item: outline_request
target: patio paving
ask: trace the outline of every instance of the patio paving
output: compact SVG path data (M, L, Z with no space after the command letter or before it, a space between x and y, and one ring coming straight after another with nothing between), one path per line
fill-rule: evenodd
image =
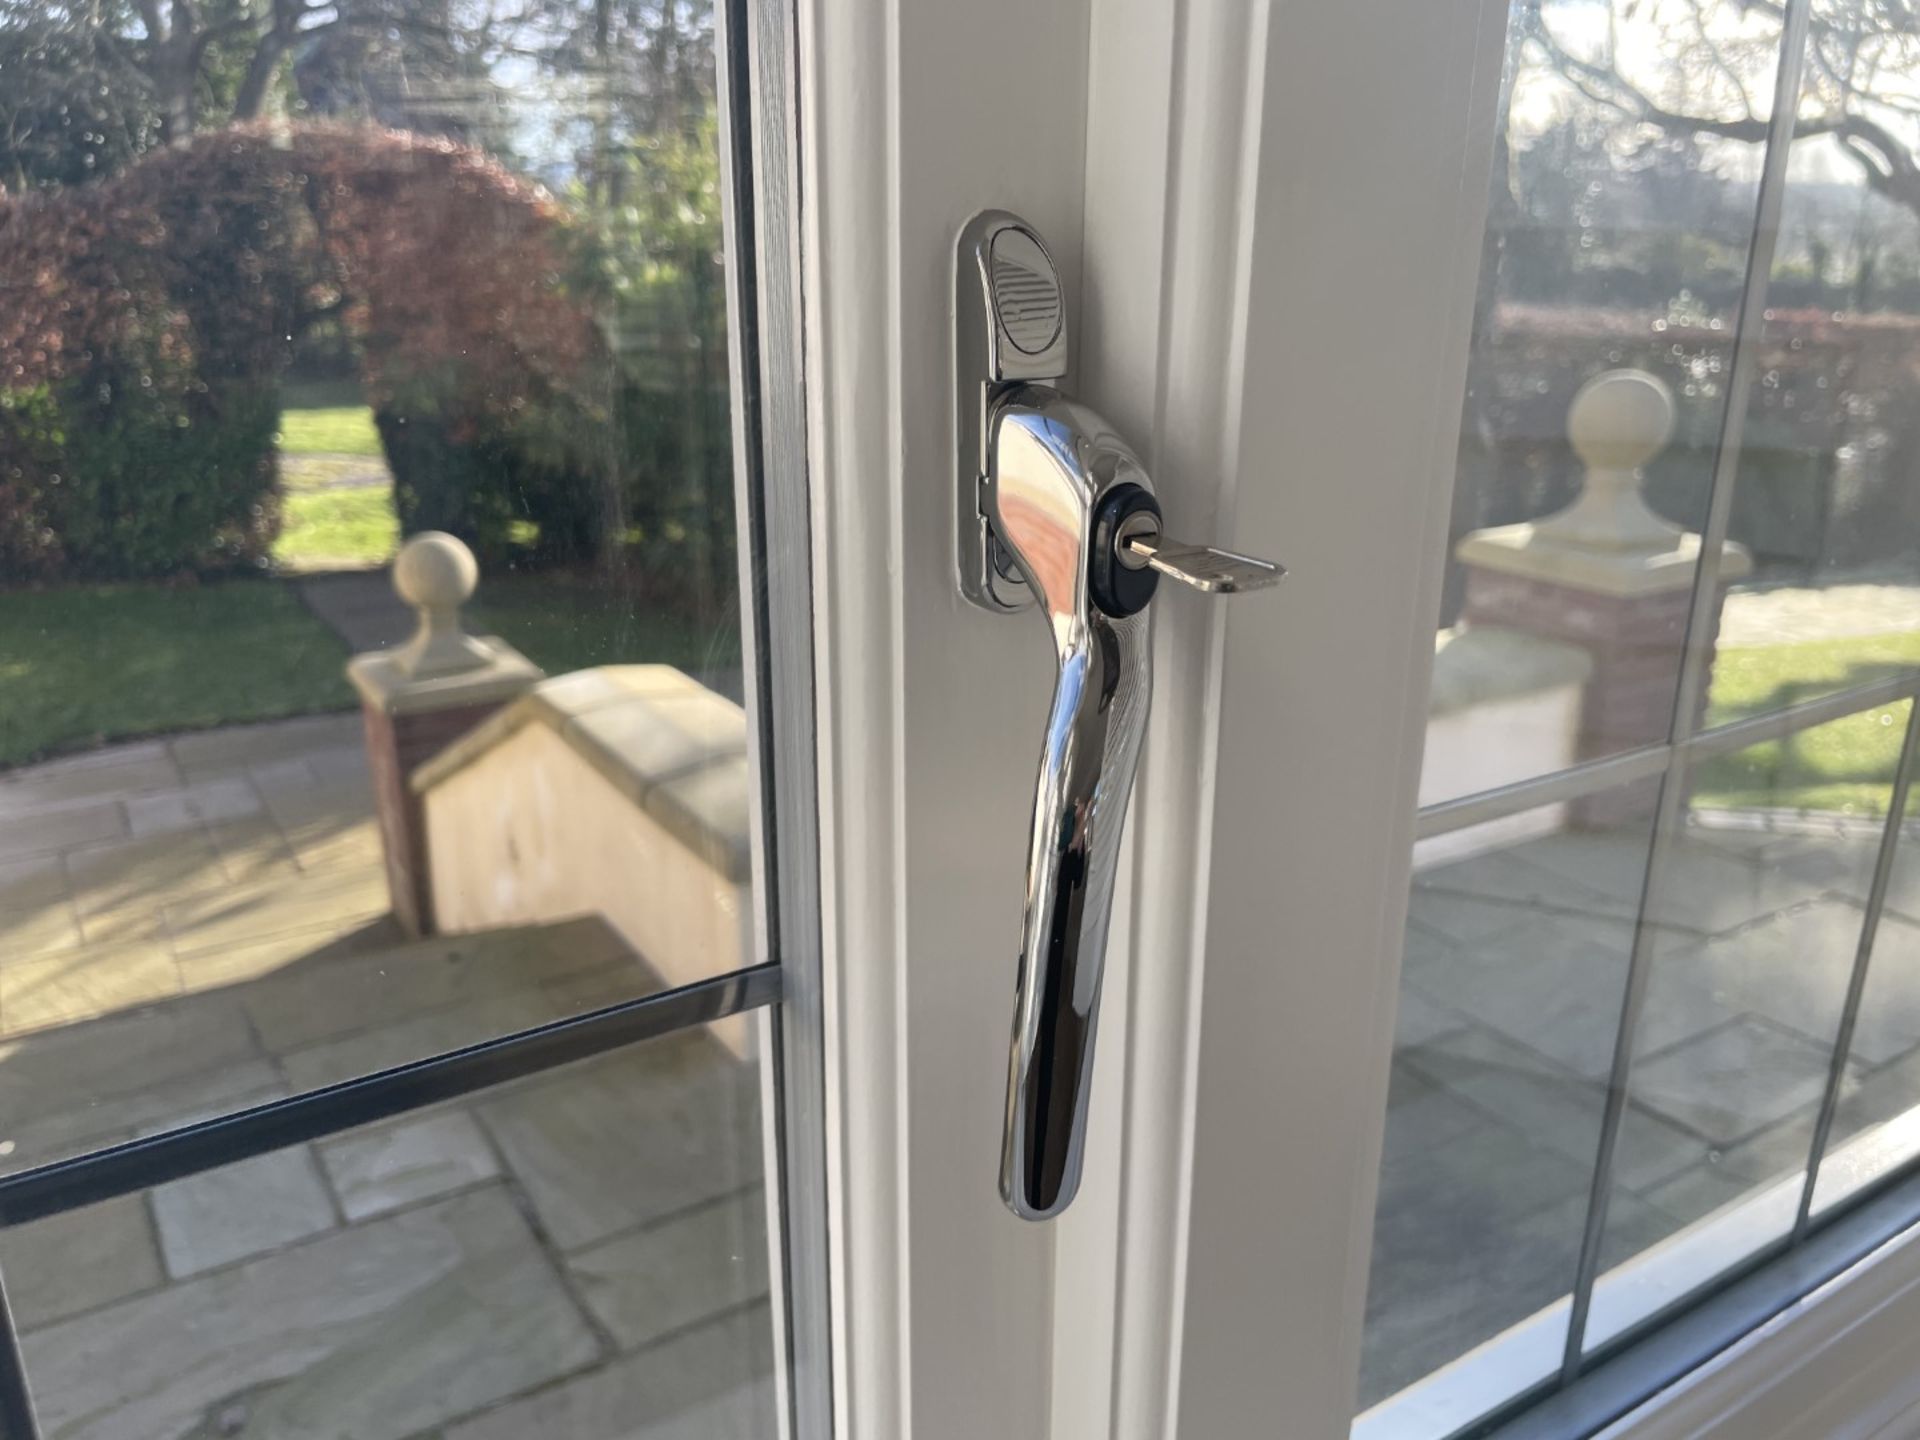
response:
M312 1144L299 1145L0 1233L0 1262L48 1440L179 1440L250 1435L285 1440L465 1440L552 1433L588 1440L745 1440L772 1432L772 1349L757 1069L693 1030ZM663 982L597 918L409 943L391 923L357 716L331 716L144 742L0 776L0 1173L12 1172L647 993Z
M535 1434L728 1440L763 1434L773 1401L757 1075L696 1032L0 1234L0 1256L49 1436L142 1440L243 1436L480 1440ZM597 920L407 943L391 923L356 716L327 716L128 745L0 777L0 1174L507 1033L656 988L660 980ZM1363 1372L1363 1404L1379 1400L1565 1294L1576 1262L1645 860L1645 825L1550 835L1418 873L1410 907ZM1671 856L1602 1260L1616 1263L1803 1164L1874 859L1869 827L1700 816ZM1841 1139L1920 1103L1920 865L1897 866L1835 1132Z
M1569 1292L1578 1255L1646 860L1647 826L1635 823L1610 830L1562 832L1417 873L1411 895L1362 1374L1362 1408L1407 1386ZM1654 912L1649 985L1615 1165L1602 1267L1623 1260L1805 1165L1862 921L1878 840L1877 827L1807 818L1699 814L1674 848ZM1833 1134L1834 1144L1920 1104L1920 864L1896 864Z

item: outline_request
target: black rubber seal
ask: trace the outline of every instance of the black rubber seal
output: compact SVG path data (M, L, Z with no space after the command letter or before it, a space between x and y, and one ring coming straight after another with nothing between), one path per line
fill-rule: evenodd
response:
M1117 540L1120 524L1135 513L1146 512L1158 519L1162 513L1153 495L1138 484L1126 483L1114 486L1102 497L1095 511L1089 580L1091 597L1103 612L1114 618L1123 618L1139 613L1153 599L1160 576L1151 568L1130 569L1119 563Z

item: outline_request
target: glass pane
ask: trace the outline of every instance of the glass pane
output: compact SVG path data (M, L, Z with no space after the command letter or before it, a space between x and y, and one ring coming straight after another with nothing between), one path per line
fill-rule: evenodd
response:
M759 1073L712 1034L694 1029L316 1144L301 1145L0 1233L0 1259L42 1432L75 1440L271 1435L476 1440L633 1435L761 1436L777 1433Z
M1454 490L1454 510L1420 799L1423 805L1474 793L1666 738L1719 435L1758 194L1760 146L1707 133L1706 123L1736 127L1768 114L1781 30L1772 9L1722 0L1597 4L1589 0L1530 0L1511 9L1506 97L1499 126ZM1702 127L1677 133L1650 122L1629 93L1655 96L1700 118Z
M1596 1285L1587 1344L1599 1345L1669 1301L1677 1300L1791 1228L1798 1206L1817 1114L1826 1087L1908 709L1906 702L1792 734L1702 766L1648 917L1651 930L1646 996L1636 1040L1620 1148L1625 1156L1657 1129L1685 1134L1699 1149L1690 1163L1660 1177L1615 1166L1607 1231L1612 1264ZM1920 1042L1920 1018L1887 1013L1866 1032L1881 1058ZM1864 1071L1850 1064L1842 1081L1851 1093Z
M15 1169L242 1100L265 1084L298 1091L742 967L755 957L750 732L743 707L715 36L712 5L486 7L402 2L286 39L257 7L174 7L167 46L153 46L139 7L0 7L0 56L11 119L0 134L0 685L0 1150Z
M1751 571L1727 597L1708 719L1717 723L1920 667L1920 489L1913 484L1920 434L1920 379L1910 360L1920 327L1920 214L1880 184L1881 162L1864 147L1831 134L1833 116L1848 115L1880 136L1900 165L1920 149L1920 123L1910 106L1920 69L1920 33L1911 18L1886 16L1878 7L1851 1L1823 7L1813 33L1799 110L1801 133L1791 147L1777 243L1739 453L1730 532L1750 556Z
M1566 1340L1565 1304L1577 1263L1651 831L1654 795L1641 789L1532 811L1484 829L1439 837L1419 847L1408 918L1385 1148L1376 1216L1360 1399L1363 1410L1385 1401L1376 1417L1383 1434L1404 1433L1387 1420L1402 1390L1434 1433L1448 1433L1528 1383L1555 1373ZM1637 1175L1662 1176L1685 1166L1694 1154L1692 1137L1662 1131L1641 1136L1630 1161ZM1509 1343L1494 1368L1476 1371L1476 1349L1498 1336ZM1416 1383L1451 1363L1456 1379L1444 1396Z
M1817 1214L1847 1199L1920 1156L1920 1008L1920 829L1909 819L1898 838L1886 897L1876 929L1862 1001L1850 1049L1849 1070L1857 1079L1838 1103L1814 1191L1813 1210Z

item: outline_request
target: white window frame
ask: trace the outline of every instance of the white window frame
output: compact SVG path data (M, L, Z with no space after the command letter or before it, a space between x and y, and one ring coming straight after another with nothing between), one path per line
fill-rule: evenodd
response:
M823 879L825 1086L835 1433L853 1440L1164 1440L1246 1434L1343 1435L1353 1408L1425 708L1504 29L1505 0L970 0L801 0L799 59L803 273ZM990 205L1036 222L1063 266L1075 315L1073 387L1125 429L1156 474L1172 526L1289 560L1295 576L1258 610L1156 605L1156 697L1116 913L1086 1184L1074 1210L1053 1226L1022 1225L1002 1210L995 1186L1025 821L1050 663L1040 629L981 615L959 601L951 572L949 265L959 225ZM1907 1403L1870 1341L1920 1304L1920 1245L1888 1247L1609 1434L1790 1434L1751 1427L1766 1396L1885 1417ZM1781 1351L1811 1324L1830 1337L1795 1368ZM1337 286L1349 268L1377 278L1363 295Z

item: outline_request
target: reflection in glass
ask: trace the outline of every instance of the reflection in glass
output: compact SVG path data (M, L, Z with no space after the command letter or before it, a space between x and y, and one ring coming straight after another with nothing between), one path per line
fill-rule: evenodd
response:
M42 1430L73 1439L326 1435L385 1440L429 1434L455 1440L649 1433L672 1419L680 1435L770 1435L776 1432L766 1210L757 1071L707 1031L684 1031L451 1104L242 1162L0 1233L0 1261Z
M1684 1133L1705 1149L1692 1163L1650 1185L1615 1167L1607 1223L1609 1247L1596 1288L1587 1345L1601 1344L1663 1303L1680 1298L1792 1228L1856 955L1893 779L1893 765L1878 761L1860 737L1904 730L1909 705L1904 702L1740 751L1725 768L1745 782L1720 791L1705 777L1689 802L1686 826L1661 862L1658 892L1650 909L1646 990L1628 1083L1632 1104L1623 1121L1619 1149L1627 1153L1654 1124ZM1920 1018L1887 1012L1863 1030L1881 1060L1920 1042ZM1767 797L1800 788L1810 773L1847 793L1829 809L1768 804ZM1843 1096L1856 1092L1865 1071L1851 1063L1842 1075ZM1614 1257L1646 1252L1614 1270Z
M1868 39L1875 22L1845 10L1817 32L1782 204L1779 233L1738 456L1730 531L1753 554L1754 570L1727 598L1708 720L1719 724L1920 667L1920 490L1912 483L1920 453L1920 377L1911 362L1920 331L1920 214L1879 187L1876 164L1831 132L1840 116L1891 129L1903 156L1920 148L1920 122L1905 108L1920 55L1920 34ZM1866 47L1853 80L1840 81L1829 52L1850 34Z
M1667 738L1702 527L1705 522L1758 195L1759 146L1715 132L1766 122L1780 37L1778 18L1760 7L1696 0L1605 6L1582 0L1513 6L1507 82L1475 311L1421 801L1432 804ZM1671 409L1663 416L1604 404L1587 412L1584 438L1572 413L1583 386L1621 369L1642 373ZM1638 95L1685 107L1700 125L1678 132L1658 122Z
M1364 1410L1517 1325L1527 1329L1526 1354L1550 1375L1565 1343L1566 1310L1548 1311L1573 1285L1651 830L1651 803L1594 823L1570 823L1565 806L1523 816L1517 839L1494 837L1463 853L1456 834L1419 852L1407 926L1387 1128L1375 1227L1360 1400ZM1637 1175L1665 1176L1695 1159L1690 1137L1663 1132L1644 1135L1629 1162Z
M1920 328L1919 23L1904 10L1846 0L1814 3L1790 150L1772 157L1782 187L1760 198L1781 55L1780 8L1717 0L1550 0L1515 5L1474 331L1420 799L1424 805L1488 792L1606 755L1678 741L1665 777L1511 814L1488 802L1452 814L1491 817L1420 842L1406 959L1407 1009L1494 1002L1545 1034L1528 1048L1595 1084L1609 1077L1620 1015L1592 1013L1576 1044L1555 1030L1556 1017L1620 986L1611 956L1555 987L1538 974L1573 964L1583 942L1571 927L1545 966L1508 957L1489 984L1457 953L1447 987L1422 979L1435 879L1488 854L1573 858L1567 880L1617 897L1646 979L1606 1196L1585 1344L1590 1350L1699 1290L1793 1227L1818 1116L1835 1075L1833 1144L1814 1197L1818 1211L1920 1152L1906 1121L1914 1087L1907 1053L1920 1039L1906 955L1920 924L1890 899L1850 1054L1834 1053L1910 705L1839 701L1857 712L1731 752L1691 734L1920 671L1920 491L1913 484ZM1510 1251L1439 1283L1425 1359L1367 1390L1371 1399L1413 1379L1415 1403L1382 1405L1420 1433L1448 1433L1559 1370L1568 1278L1539 1286L1540 1307L1442 1370L1433 1368L1492 1332L1461 1321ZM1422 1347L1403 1236L1444 1218L1453 1199L1415 1202L1388 1180L1410 1142L1391 1123L1376 1252L1409 1334L1387 1345L1395 1314L1370 1314L1369 1383ZM1647 855L1603 832L1650 814L1660 784L1685 802L1640 906ZM1728 523L1695 654L1685 654L1714 482ZM1527 1194L1539 1162L1516 1154L1462 1192L1490 1215L1508 1192ZM1468 958L1498 953L1508 941L1484 894L1453 923L1488 916L1486 933L1446 935ZM1675 715L1682 664L1702 679L1699 713ZM1404 1040L1395 1067L1395 1104L1412 1093ZM1766 237L1766 274L1750 274L1749 239ZM1742 386L1732 395L1735 338L1744 314Z
M338 6L0 7L0 290L0 1036L0 1164L19 1169L257 1098L262 1089L305 1090L753 963L748 740L742 689L713 7L550 2L522 8L345 0Z
M1876 926L1863 995L1850 1047L1849 1070L1857 1079L1839 1099L1812 1197L1815 1215L1847 1199L1920 1156L1920 1013L1920 835L1909 819L1897 839L1886 897Z

